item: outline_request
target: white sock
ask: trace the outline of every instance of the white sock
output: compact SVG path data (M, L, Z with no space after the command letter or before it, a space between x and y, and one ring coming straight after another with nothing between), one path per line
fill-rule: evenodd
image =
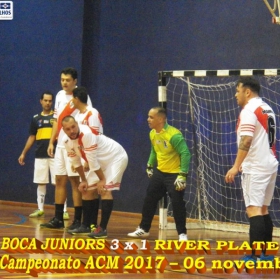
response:
M67 200L66 198L64 205L64 210L62 211L67 212Z
M37 192L37 197L38 209L43 211L44 209L44 204L46 192L46 185L38 185Z

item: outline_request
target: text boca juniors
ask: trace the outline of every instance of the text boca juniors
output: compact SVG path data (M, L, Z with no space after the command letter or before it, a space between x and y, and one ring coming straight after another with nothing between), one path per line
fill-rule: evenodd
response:
M67 253L84 254L106 254L113 252L120 254L126 252L132 254L137 254L139 250L145 254L149 254L151 249L152 250L159 254L165 254L186 253L190 255L197 255L212 254L212 250L216 250L216 254L220 255L227 253L230 255L238 255L249 254L253 251L248 242L244 242L238 246L235 245L234 241L216 241L216 248L211 248L209 241L203 240L199 240L197 241L191 240L180 242L176 240L155 240L155 244L152 249L148 240L141 240L141 246L137 245L133 242L126 242L122 243L117 238L109 242L104 239L60 238L47 238L44 243L34 238L12 238L4 237L1 246L1 250L11 253L35 253L35 254L47 252L52 254L55 253L63 254ZM253 249L260 254L265 247L267 255L277 255L279 248L278 242L253 242Z

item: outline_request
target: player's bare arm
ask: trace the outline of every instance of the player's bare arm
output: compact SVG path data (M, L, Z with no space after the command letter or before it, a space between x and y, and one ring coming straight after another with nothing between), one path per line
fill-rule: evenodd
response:
M52 134L49 142L48 151L47 151L49 156L52 157L54 157L54 142L56 141L57 133L58 126L57 123L57 119L54 119L52 130Z
M241 136L240 144L239 145L238 149L246 151L249 151L252 141L252 137L250 136Z
M87 191L88 185L84 171L83 167L81 164L79 167L75 167L75 170L79 175L81 179L81 181L78 187L78 188L81 193L85 193Z
M104 194L106 191L105 187L106 181L103 171L102 172L101 168L97 170L95 170L95 172L98 177L100 181L97 184L97 188L99 196L100 195Z
M253 137L249 136L241 136L236 159L234 164L232 168L228 171L225 177L226 184L227 183L231 183L234 181L234 177L237 175L240 170L241 165L247 155L251 145Z
M28 138L24 148L19 158L18 157L18 161L20 165L24 165L25 164L24 159L25 161L25 157L27 153L34 143L36 139L36 136L34 135L30 135L29 138Z
M83 168L84 170L84 172L88 172L89 170L89 166L88 162L84 162Z

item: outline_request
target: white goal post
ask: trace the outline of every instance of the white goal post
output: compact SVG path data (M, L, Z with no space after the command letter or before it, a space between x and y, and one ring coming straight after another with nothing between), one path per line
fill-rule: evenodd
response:
M276 137L277 156L279 161L280 141L280 69L243 69L241 70L205 70L183 71L159 71L158 76L158 99L159 105L167 109L168 123L179 129L183 134L192 155L184 198L186 202L187 220L187 229L198 228L243 232L248 232L248 224L240 181L240 176L236 176L234 184L226 184L224 178L226 171L232 166L237 152L236 135L235 129L240 109L234 96L236 91L236 83L240 76L254 76L261 84L260 96L272 107L276 115L277 132ZM172 206L168 198L161 200L159 206L159 229L176 229L172 217ZM269 208L274 225L273 236L280 236L280 211L280 178L278 174L273 202Z

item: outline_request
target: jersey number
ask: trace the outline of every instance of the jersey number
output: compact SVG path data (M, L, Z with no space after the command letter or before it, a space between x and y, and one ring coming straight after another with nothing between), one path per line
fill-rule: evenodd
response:
M275 130L275 122L273 118L274 117L268 116L268 137L270 148L272 148L275 142L276 131Z

